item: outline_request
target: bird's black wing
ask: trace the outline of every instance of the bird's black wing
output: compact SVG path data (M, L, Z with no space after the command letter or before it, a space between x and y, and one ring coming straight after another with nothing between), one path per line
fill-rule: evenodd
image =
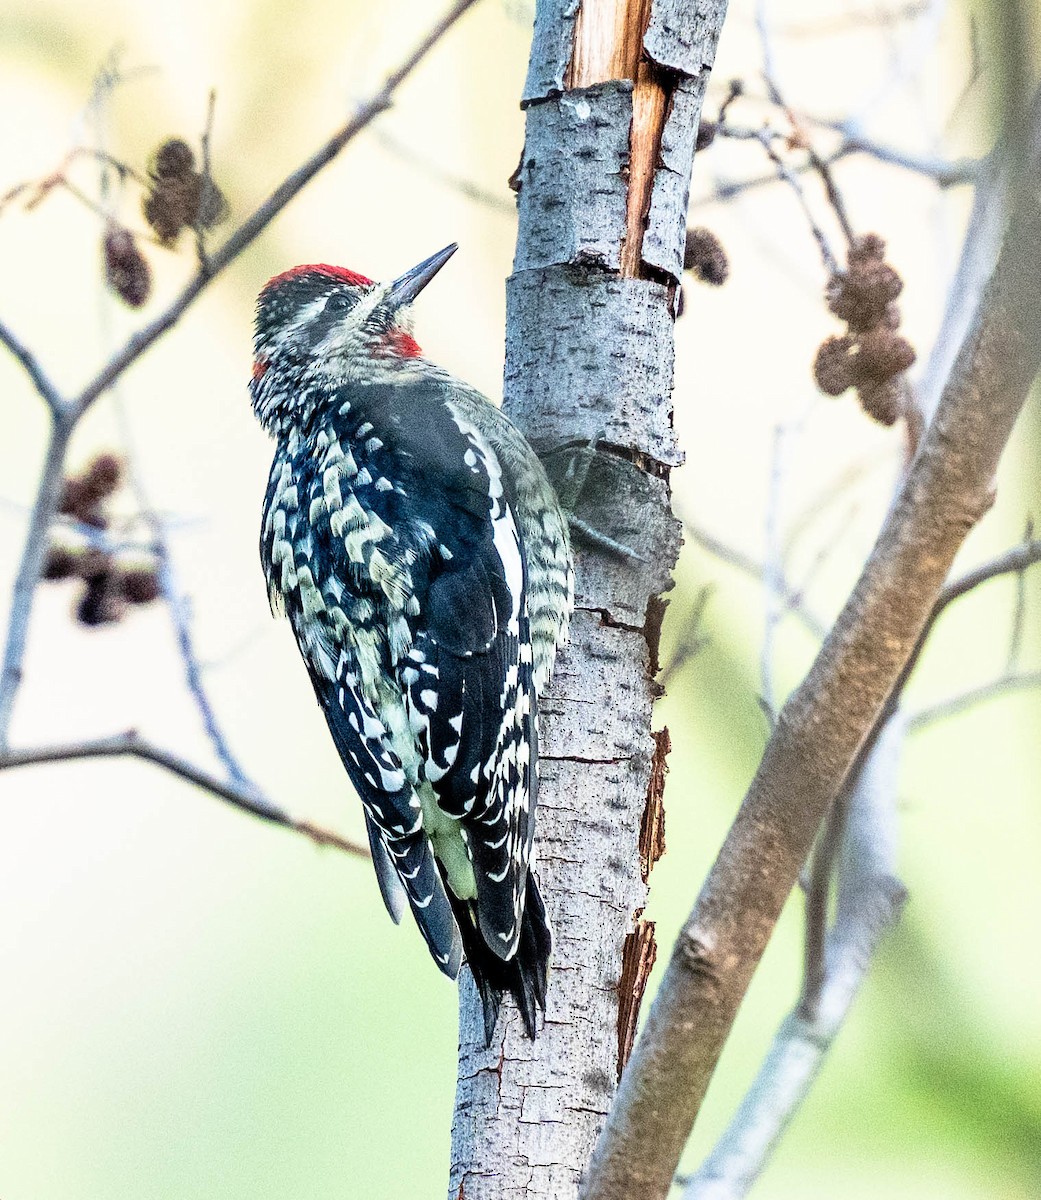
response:
M508 960L516 953L521 933L534 823L537 748L525 560L509 486L492 448L449 402L439 410L446 416L436 434L415 429L397 445L407 449L415 468L417 510L436 532L425 596L415 623L414 643L399 670L412 723L423 758L423 777L432 785L441 810L459 819L477 882L476 916L483 940L497 957Z

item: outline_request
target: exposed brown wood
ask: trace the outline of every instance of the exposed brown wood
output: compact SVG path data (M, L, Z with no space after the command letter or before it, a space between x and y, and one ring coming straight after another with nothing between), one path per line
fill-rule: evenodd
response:
M665 851L664 795L666 775L668 771L667 756L671 749L671 740L668 727L651 733L655 744L651 767L651 775L640 832L639 847L642 877L646 883L654 865Z
M621 251L620 274L626 277L641 277L643 239L668 105L667 91L663 85L661 72L648 61L642 61L638 67L633 98L633 118L630 136L630 157L626 239Z
M566 81L569 88L580 88L615 79L635 79L637 68L643 53L643 37L649 18L650 0L584 0L576 20L571 63Z
M643 40L650 17L650 0L584 0L576 20L572 57L566 80L568 88L588 87L611 80L630 79L634 83L628 183L626 234L620 257L620 275L631 278L641 278L643 236L668 106L668 92L662 72L644 55Z
M619 983L618 1052L617 1070L619 1079L631 1053L635 1038L640 1010L647 983L657 955L654 922L638 919L634 929L626 938L623 950L621 975Z

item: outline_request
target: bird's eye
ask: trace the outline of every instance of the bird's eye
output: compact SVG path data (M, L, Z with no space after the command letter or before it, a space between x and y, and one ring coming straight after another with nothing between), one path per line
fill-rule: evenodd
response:
M341 315L350 311L354 305L354 298L344 292L335 292L327 299L324 312L331 315Z

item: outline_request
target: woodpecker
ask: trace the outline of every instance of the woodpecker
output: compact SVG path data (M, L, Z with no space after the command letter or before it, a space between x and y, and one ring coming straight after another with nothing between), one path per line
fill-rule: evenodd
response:
M538 704L566 635L573 606L573 571L567 521L537 456L518 429L483 395L424 357L412 334L411 304L457 249L453 243L387 285L327 263L298 266L271 279L258 296L251 395L255 415L277 444L263 511L260 548L272 613L287 615L337 751L362 804L381 895L395 923L409 906L438 967L454 980L465 955L481 995L486 1042L490 1044L504 992L513 995L529 1037L535 1038L536 1006L544 1011L551 935L532 865L538 769Z

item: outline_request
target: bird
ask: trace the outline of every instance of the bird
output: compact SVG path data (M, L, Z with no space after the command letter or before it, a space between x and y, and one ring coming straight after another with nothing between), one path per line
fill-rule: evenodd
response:
M545 1012L552 934L531 861L538 788L538 712L560 648L566 643L574 602L574 574L567 519L535 451L514 424L483 394L425 357L413 335L412 304L458 248L454 242L387 284L325 262L296 266L271 278L257 297L251 398L254 414L276 444L262 515L260 552L272 613L287 617L336 750L362 805L375 872L386 908L396 924L410 910L439 969L453 980L467 962L480 995L486 1045L491 1044L504 994L512 995L529 1038L536 1035L537 1010Z

